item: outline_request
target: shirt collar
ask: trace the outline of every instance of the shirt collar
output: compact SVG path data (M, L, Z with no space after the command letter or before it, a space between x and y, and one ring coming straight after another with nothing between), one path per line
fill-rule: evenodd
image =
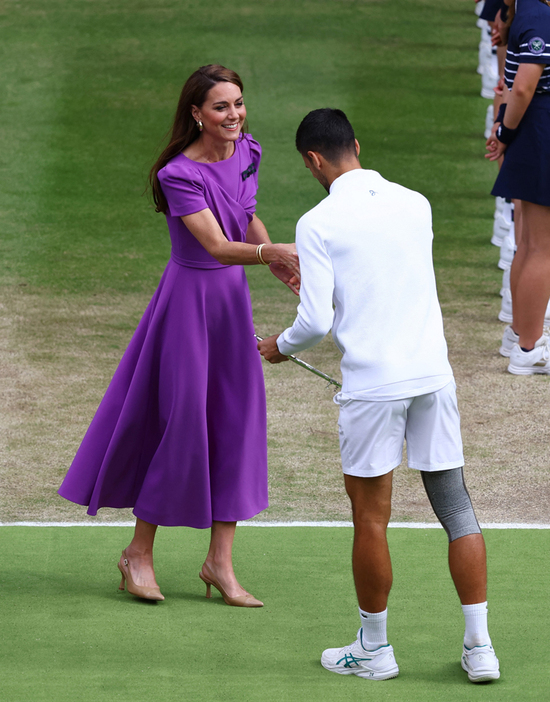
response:
M329 189L329 194L332 194L340 189L345 187L353 181L361 179L366 181L371 180L377 177L380 177L376 171L369 169L360 168L351 170L344 173L333 181Z

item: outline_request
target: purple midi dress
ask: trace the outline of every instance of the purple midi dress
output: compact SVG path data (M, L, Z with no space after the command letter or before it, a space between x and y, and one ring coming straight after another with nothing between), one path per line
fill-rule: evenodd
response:
M216 163L196 163L180 153L157 174L168 203L167 221L172 245L171 257L155 293L123 357L58 493L66 499L89 507L88 514L95 515L100 507L132 508L136 517L156 525L209 528L213 521L246 520L267 507L267 451L265 394L261 359L256 347L249 292L243 266L224 266L209 255L179 217L210 208L229 240L243 242L255 209L260 145L247 134L236 143L234 156Z

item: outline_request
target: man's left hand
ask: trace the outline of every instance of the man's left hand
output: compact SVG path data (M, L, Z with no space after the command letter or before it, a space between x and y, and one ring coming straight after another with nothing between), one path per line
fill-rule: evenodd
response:
M279 351L276 342L279 335L278 334L269 337L259 342L257 347L261 355L268 361L273 364L283 362L289 360L288 356L282 355Z
M300 283L300 278L284 265L279 263L273 263L269 265L269 267L272 273L287 286L297 295L299 295Z

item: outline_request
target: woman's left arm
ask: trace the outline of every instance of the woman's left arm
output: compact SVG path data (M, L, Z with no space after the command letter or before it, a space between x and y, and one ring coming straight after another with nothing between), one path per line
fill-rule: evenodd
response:
M523 116L532 99L545 66L545 64L533 63L522 63L519 67L513 85L504 120L505 126L510 129L514 129L518 127Z
M512 90L508 96L506 111L503 121L503 125L509 129L516 129L519 125L532 99L545 66L544 64L532 63L521 63L515 76ZM507 146L507 145L498 140L493 130L492 134L487 141L486 145L489 152L485 157L492 161L496 160L502 156Z
M271 241L266 228L262 221L258 218L256 214L254 213L251 221L247 228L246 239L246 243L256 244L271 243Z
M271 243L266 227L256 214L253 214L253 217L247 229L246 239L246 243L255 244L267 244ZM268 266L272 273L293 291L297 295L299 294L300 282L299 277L282 264L278 263L273 263Z

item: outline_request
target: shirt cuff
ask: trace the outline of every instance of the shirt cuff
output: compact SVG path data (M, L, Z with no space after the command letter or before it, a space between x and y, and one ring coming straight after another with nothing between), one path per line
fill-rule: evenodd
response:
M291 346L284 338L284 337L290 329L286 329L277 339L276 344L278 349L281 354L287 356L292 355L293 351Z

